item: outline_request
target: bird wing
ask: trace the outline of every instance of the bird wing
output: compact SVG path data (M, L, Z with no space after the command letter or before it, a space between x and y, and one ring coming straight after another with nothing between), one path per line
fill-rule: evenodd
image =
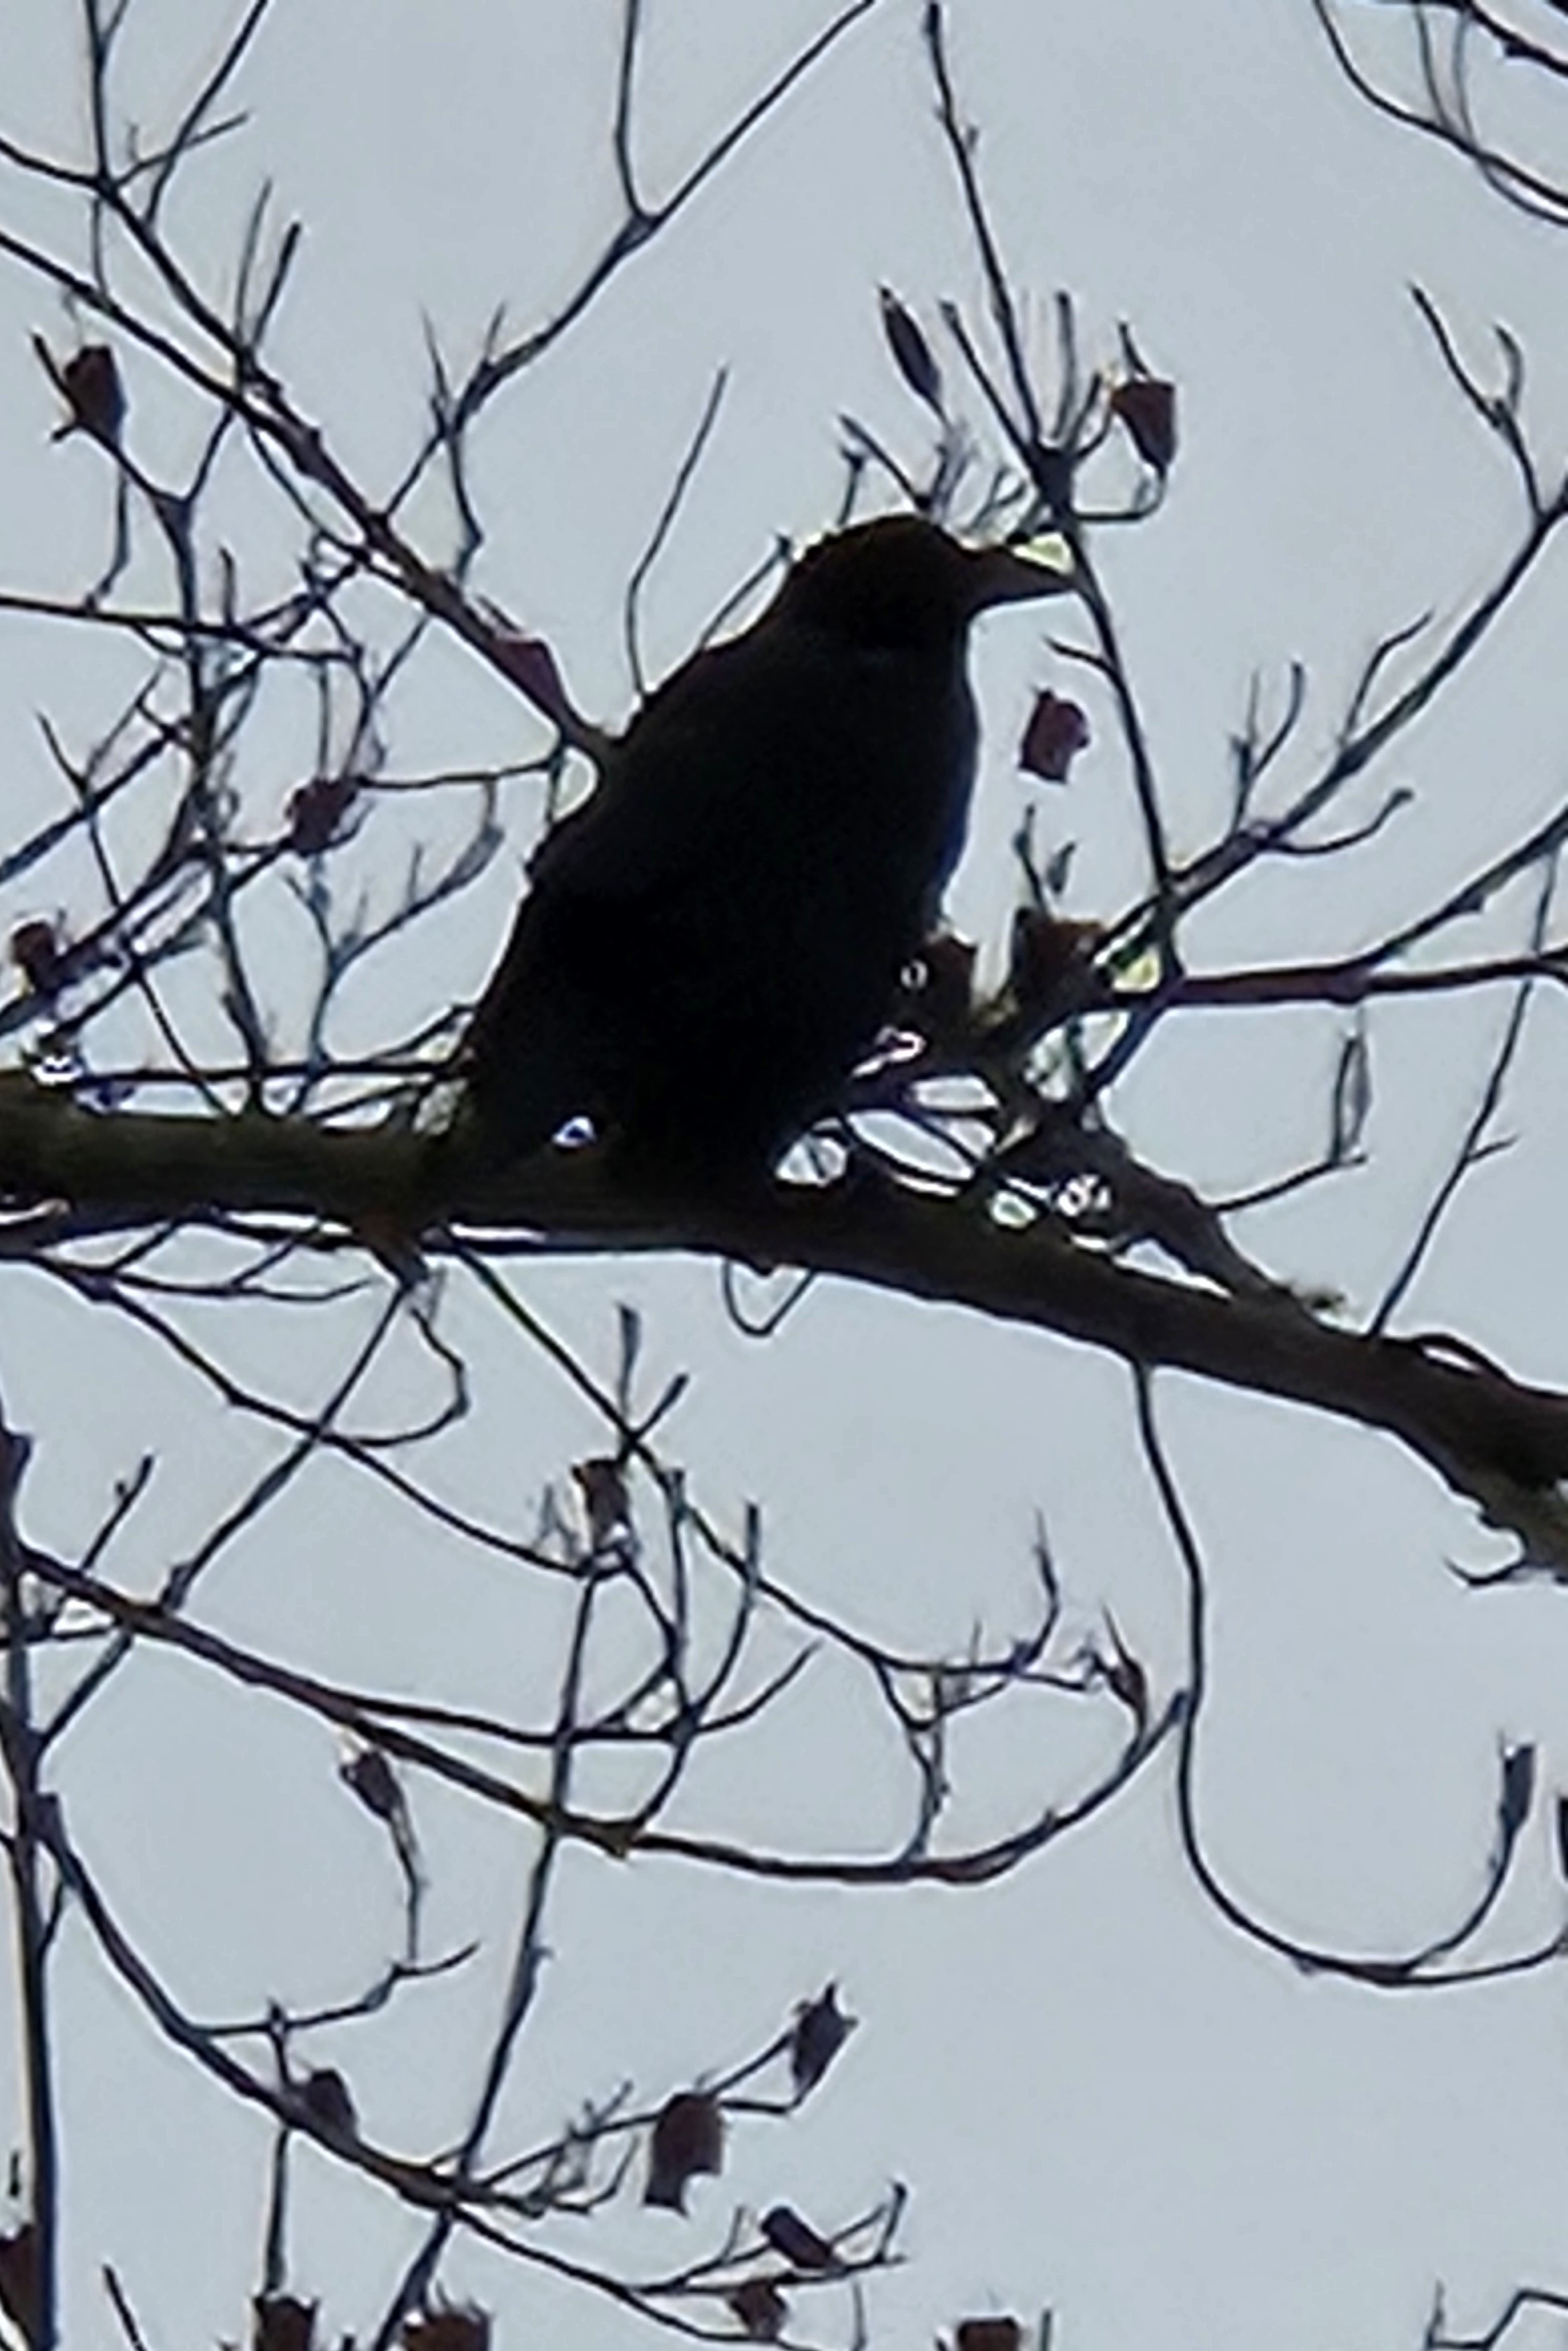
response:
M655 693L620 742L593 798L551 833L534 862L535 886L618 901L709 888L733 856L753 865L809 852L820 866L851 853L874 873L888 859L946 877L961 843L973 760L973 713L961 669L931 666L904 654L852 651L815 632L763 626L741 638L694 656Z
M972 768L974 719L960 660L940 665L764 622L741 638L693 657L649 701L612 755L598 789L542 844L509 943L475 1013L466 1047L476 1089L519 1143L539 1141L597 1096L620 1107L685 1064L736 1095L750 1084L806 1098L826 1088L879 1025L899 965L917 946L961 836Z

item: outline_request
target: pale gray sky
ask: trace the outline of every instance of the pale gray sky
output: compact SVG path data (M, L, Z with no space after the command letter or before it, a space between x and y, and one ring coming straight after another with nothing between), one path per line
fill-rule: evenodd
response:
M1096 1823L985 1891L846 1896L753 1889L673 1867L570 1865L550 1938L556 1958L511 2106L521 2140L633 2074L650 2094L740 2053L830 1975L865 2022L829 2083L788 2128L741 2137L686 2226L659 2212L605 2223L605 2241L649 2271L689 2257L736 2200L788 2198L826 2220L871 2201L890 2176L914 2190L907 2267L876 2284L872 2340L929 2342L937 2327L987 2307L1057 2313L1056 2351L1414 2351L1439 2275L1478 2326L1516 2280L1568 2284L1565 1988L1554 1975L1486 1991L1381 1997L1303 1979L1243 1945L1211 1915L1176 1857L1160 1766ZM1478 354L1494 317L1521 336L1533 364L1533 416L1549 448L1568 445L1567 246L1498 207L1455 164L1371 119L1335 78L1303 0L960 0L952 26L1010 265L1044 325L1051 293L1070 287L1087 340L1108 351L1127 318L1152 361L1179 380L1183 445L1166 513L1106 555L1182 849L1212 829L1224 804L1229 737L1253 666L1312 668L1302 759L1321 748L1377 634L1429 606L1449 612L1510 542L1511 486L1446 383L1405 293L1418 280ZM618 597L715 371L732 369L730 398L648 616L656 666L677 659L772 534L821 527L838 494L835 419L846 408L914 450L919 416L893 379L876 322L886 279L925 317L977 281L932 120L912 0L888 0L535 374L496 404L478 436L482 586L550 638L581 705L618 720L630 705ZM1539 1589L1468 1594L1444 1562L1500 1555L1438 1486L1387 1442L1192 1383L1163 1383L1165 1423L1208 1552L1215 1635L1201 1790L1220 1872L1265 1917L1352 1950L1401 1949L1461 1907L1491 1834L1499 1740L1532 1738L1557 1771L1567 1641L1560 1603ZM712 1270L676 1263L545 1267L529 1296L604 1367L616 1298L635 1300L651 1350L696 1386L673 1433L705 1499L765 1502L771 1566L801 1591L915 1648L1026 1609L1033 1512L1047 1520L1064 1581L1178 1673L1183 1593L1132 1437L1130 1388L1114 1366L945 1310L819 1287L770 1346L726 1325ZM174 223L199 266L219 273L263 174L310 226L274 360L371 483L390 477L419 432L423 316L465 357L497 301L524 324L560 298L614 216L604 137L614 41L610 0L281 0L243 88L252 120ZM397 1933L394 1890L369 1823L336 1795L326 1735L172 1662L144 1659L73 1740L64 1773L78 1832L109 1892L204 2015L337 1995L372 1970ZM119 2265L155 2346L202 2343L239 2326L253 2277L267 2135L234 2116L71 1946L64 1968L69 2340L109 2342L97 2265ZM1562 561L1549 567L1505 639L1407 743L1397 768L1418 800L1379 844L1342 865L1312 864L1226 901L1199 939L1211 963L1303 956L1364 941L1526 830L1563 792ZM523 1682L548 1612L325 1470L206 1591L211 1621L358 1682L499 1702ZM167 1464L132 1558L139 1581L268 1458L125 1330L10 1276L0 1395L37 1443L28 1532L67 1552L149 1447ZM1369 1171L1256 1217L1245 1230L1272 1267L1375 1299L1468 1113L1504 1006L1480 1000L1379 1017ZM1556 1003L1542 1003L1524 1055L1510 1155L1471 1185L1412 1306L1534 1376L1561 1377L1563 1091ZM1217 1190L1243 1187L1321 1144L1338 1034L1327 1015L1193 1023L1148 1061L1118 1114L1150 1159ZM341 2050L371 2137L411 2151L457 2128L501 1981L517 1855L495 1824L462 1819L442 1792L414 1792L435 1870L433 1940L482 1929L486 1953L468 1976L412 1999ZM0 274L0 542L7 583L79 590L99 560L109 520L95 451L48 450L53 400L27 350L40 326L64 340L50 299ZM818 14L794 0L653 0L641 150L652 186L780 59ZM758 1747L743 1788L711 1800L769 1840L861 1846L882 1826L887 1773L864 1729L830 1697ZM593 1425L459 1295L479 1402L441 1474L523 1522L546 1478L594 1446ZM124 685L102 649L16 625L0 632L0 698L17 831L54 790L32 715L47 706L79 742ZM372 2324L410 2239L396 2216L308 2158L295 2275L337 2331ZM374 978L388 1027L476 987L495 953L528 837L515 800L516 849L421 948ZM1098 744L1044 813L1078 841L1076 911L1111 911L1139 882L1139 837L1124 770L1091 692ZM497 681L454 651L433 663L400 721L397 764L503 757L533 740ZM67 0L0 14L2 126L36 139L74 137ZM450 2273L499 2313L499 2342L618 2351L642 2330L463 2252ZM1005 756L990 767L954 901L964 926L994 938L1011 899L1019 786ZM211 38L206 0L136 0L137 83L148 116L191 81ZM976 670L1003 756L1033 687L1061 674L1034 615L987 622ZM1060 1759L981 1741L965 1817L1005 1818L1008 1795ZM294 1330L246 1325L228 1342L247 1374L316 1392ZM1541 1834L1531 1844L1510 1934L1549 1931L1562 1907ZM384 884L425 814L380 810L354 854ZM255 806L275 811L304 758L299 721L281 716ZM130 364L150 447L181 445L179 407ZM1477 942L1522 935L1516 901L1478 926Z

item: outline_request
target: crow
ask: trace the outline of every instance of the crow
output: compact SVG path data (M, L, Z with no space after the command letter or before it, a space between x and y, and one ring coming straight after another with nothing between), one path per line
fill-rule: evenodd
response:
M460 1054L480 1160L499 1167L545 1146L573 1120L585 1117L626 1169L701 1186L757 1180L832 1102L887 1019L902 972L930 932L965 836L978 729L964 664L970 622L990 605L1062 591L1067 576L1001 546L969 549L930 521L905 514L832 534L799 557L762 617L732 640L697 653L658 688L607 751L596 790L541 843L508 944L482 996Z

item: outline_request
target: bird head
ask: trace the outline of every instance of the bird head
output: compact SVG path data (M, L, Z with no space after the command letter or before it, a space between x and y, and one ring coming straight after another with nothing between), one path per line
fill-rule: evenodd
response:
M797 625L829 630L857 643L886 649L947 647L959 643L975 614L995 604L1062 593L1073 585L1071 574L1004 546L966 548L934 523L918 515L885 517L826 538L806 550L792 569L775 603L776 613Z

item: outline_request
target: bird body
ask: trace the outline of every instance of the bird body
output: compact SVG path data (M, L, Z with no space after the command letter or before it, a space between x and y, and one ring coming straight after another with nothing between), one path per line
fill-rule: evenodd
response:
M963 663L969 621L988 603L1060 589L1062 578L1001 549L971 551L912 516L872 523L826 540L797 562L763 618L733 640L694 655L651 696L608 754L597 789L542 843L509 943L476 1012L465 1048L471 1096L492 1155L508 1161L544 1144L572 1117L586 1113L638 1165L713 1178L762 1170L825 1108L885 1021L901 971L931 928L964 837L978 729Z

